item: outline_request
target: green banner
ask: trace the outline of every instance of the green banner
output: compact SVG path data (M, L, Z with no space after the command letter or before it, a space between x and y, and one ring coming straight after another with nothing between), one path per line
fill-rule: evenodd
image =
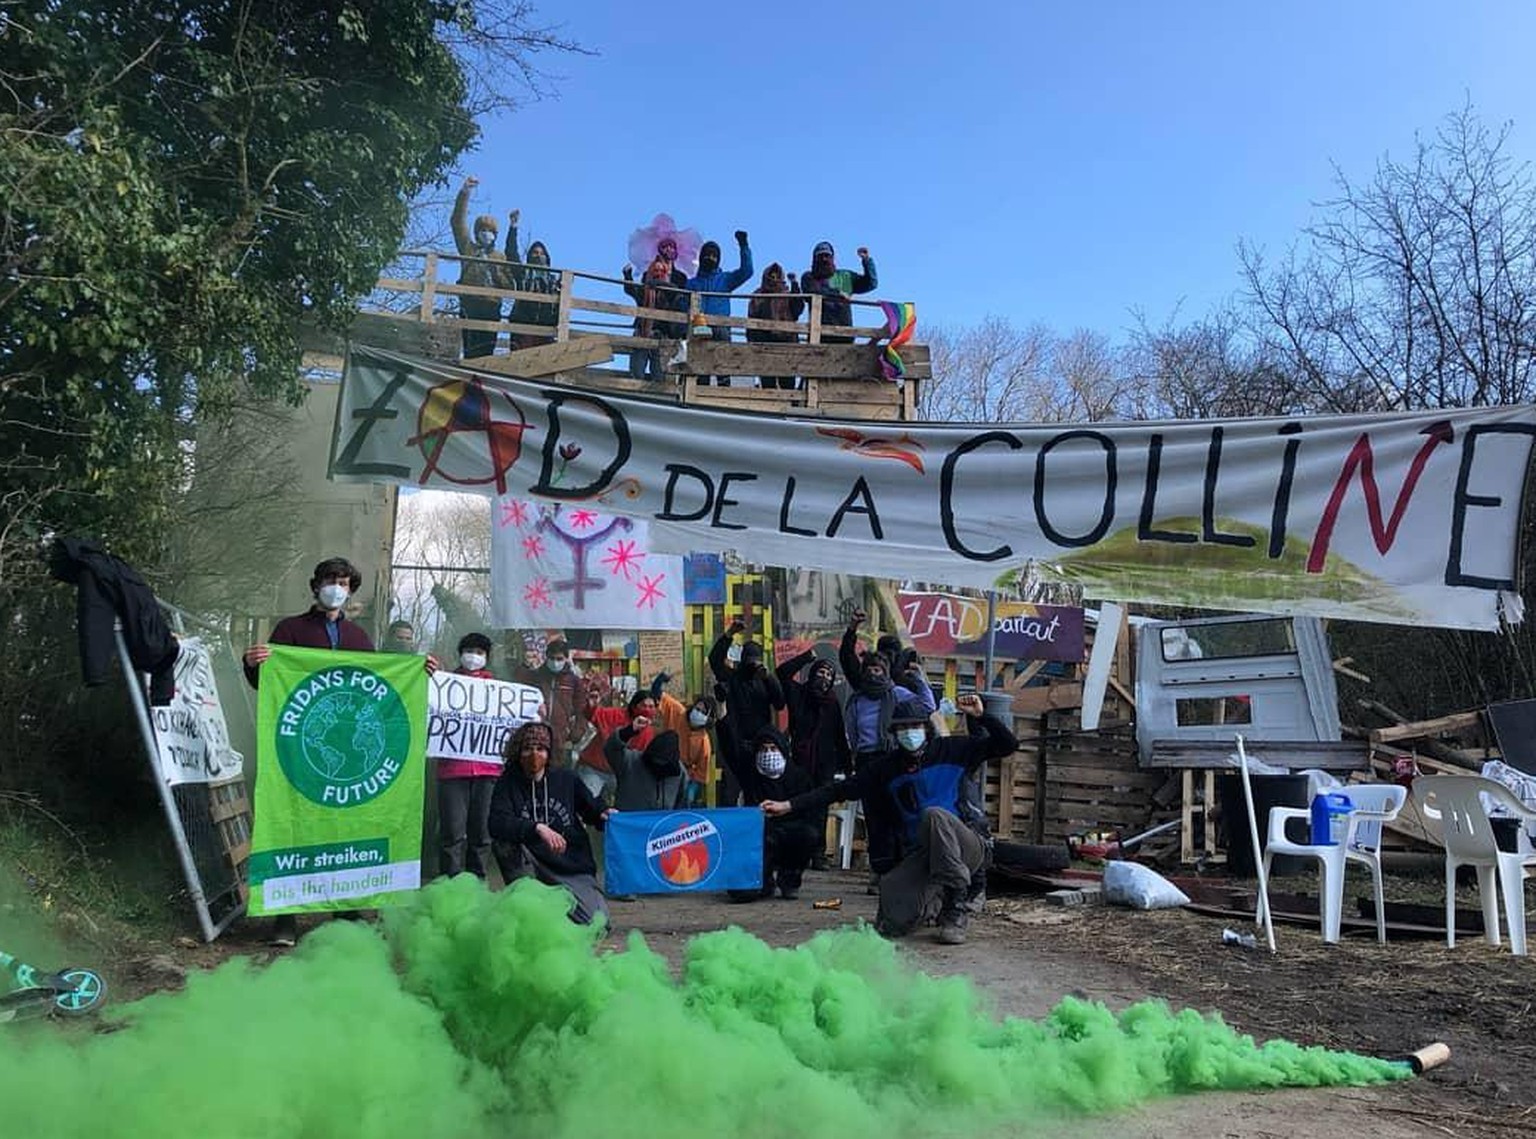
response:
M420 656L322 650L273 645L270 657L261 665L258 701L258 762L249 866L250 914L374 908L420 886L428 680Z

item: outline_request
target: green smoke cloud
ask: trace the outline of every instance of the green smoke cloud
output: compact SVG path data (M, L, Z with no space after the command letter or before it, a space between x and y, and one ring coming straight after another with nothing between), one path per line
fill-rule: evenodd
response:
M386 918L384 935L356 923L330 922L306 938L295 953L262 969L240 960L189 980L185 992L151 997L113 1012L114 1032L75 1037L48 1023L0 1036L0 1097L10 1134L49 1139L102 1136L419 1139L467 1135L583 1139L599 1136L882 1136L970 1134L1068 1113L1108 1111L1153 1097L1203 1090L1379 1083L1404 1077L1407 1069L1389 1062L1275 1041L1259 1046L1216 1019L1146 1001L1115 1015L1097 1003L1066 999L1041 1022L995 1017L966 978L932 978L915 971L869 929L822 933L796 949L773 949L737 928L700 936L689 945L679 976L635 934L621 951L602 950L598 931L568 923L564 895L530 881L495 896L463 877L434 885Z

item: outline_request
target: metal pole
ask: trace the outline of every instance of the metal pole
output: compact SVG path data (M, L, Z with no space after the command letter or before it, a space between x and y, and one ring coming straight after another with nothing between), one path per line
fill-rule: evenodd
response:
M1264 864L1248 763L1243 736L1239 732L1235 738L1241 773L1250 837L1254 854L1258 889L1258 901L1256 909L1256 923L1261 925L1265 933L1268 949L1272 954L1276 952L1272 915L1269 904L1267 875Z
M993 679L995 658L996 593L993 589L986 592L987 606L987 613L986 617L987 629L984 660L985 688L989 691L994 685Z
M165 778L158 762L159 752L140 675L133 665L119 624L113 629L119 658L124 673L152 773L172 835L205 941L211 943L219 933L214 925L172 790Z

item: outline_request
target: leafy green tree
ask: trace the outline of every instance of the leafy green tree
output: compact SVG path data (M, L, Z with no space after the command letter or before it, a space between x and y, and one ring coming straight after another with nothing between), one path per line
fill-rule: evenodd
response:
M21 674L18 657L58 643L69 623L42 582L34 541L46 531L96 534L154 575L185 499L198 430L252 399L299 401L300 323L342 328L400 242L411 201L444 176L477 136L474 113L538 91L537 53L571 46L535 23L530 5L504 0L478 4L424 0L93 0L21 0L0 11L0 676ZM9 778L21 741L0 739L0 783ZM60 682L74 654L52 653Z

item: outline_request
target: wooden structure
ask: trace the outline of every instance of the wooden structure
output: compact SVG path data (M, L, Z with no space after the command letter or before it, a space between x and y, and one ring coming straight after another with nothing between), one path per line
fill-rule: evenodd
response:
M383 277L347 335L352 340L428 358L458 360L464 330L495 333L496 352L466 362L478 369L605 390L669 396L683 403L802 415L874 420L915 418L918 386L931 376L927 346L913 342L899 349L907 374L900 384L884 378L877 342L888 336L879 303L852 299L854 319L869 318L869 325L835 326L824 323L822 296L805 294L806 316L802 321L780 322L745 317L749 294L679 293L686 310L640 308L623 290L625 281L567 269L548 269L561 281L558 295L455 284L463 256L433 251L407 251L398 257L395 275ZM517 300L556 307L554 326L461 318L457 310L460 297L500 300L505 314ZM681 340L637 337L635 327L640 320L661 321L698 330L726 327L738 338L750 331L795 335L794 343L724 342L699 334ZM313 331L305 342L307 367L339 371L344 338ZM634 379L618 364L632 351L656 351L672 384ZM703 298L723 295L733 310L729 316L706 315L699 310ZM757 387L759 376L798 377L794 390ZM535 337L546 342L514 349L513 337ZM712 386L709 377L731 377L731 386Z

